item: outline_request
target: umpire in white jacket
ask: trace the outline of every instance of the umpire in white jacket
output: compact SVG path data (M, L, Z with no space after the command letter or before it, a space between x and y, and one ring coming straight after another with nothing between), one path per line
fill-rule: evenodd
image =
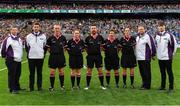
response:
M10 93L17 94L20 89L21 91L19 80L20 80L21 70L21 64L23 53L23 43L19 36L18 35L18 28L16 27L12 27L11 29L11 33L7 36L3 42L2 47L1 54L4 59L5 57L5 61L8 71L8 84Z
M145 29L143 25L139 25L138 28L138 35L136 39L136 50L135 48L136 54L136 58L138 62L140 72L142 79L142 83L141 90L143 90L150 89L151 87L151 59L154 55L155 56L156 51L155 46L154 40L153 37L145 32Z
M157 56L159 64L159 66L161 74L161 85L159 89L160 90L165 90L166 82L166 71L169 77L169 88L168 92L172 92L174 88L174 80L172 68L172 62L173 56L175 53L177 48L177 44L174 36L170 33L165 30L165 23L161 21L161 22L158 23L158 28L159 32L156 36L155 39L157 46Z
M40 23L35 22L33 25L33 32L28 35L27 34L26 41L26 50L28 54L27 54L29 66L30 75L29 76L29 85L30 91L34 91L34 87L35 73L37 70L37 85L38 91L41 91L42 89L42 70L44 59L45 52L44 48L45 50L46 41L46 37L40 30Z

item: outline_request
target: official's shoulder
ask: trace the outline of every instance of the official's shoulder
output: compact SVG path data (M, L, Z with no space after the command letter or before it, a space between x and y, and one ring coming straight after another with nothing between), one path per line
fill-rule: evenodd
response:
M28 37L33 35L34 34L30 33L26 36L27 39Z
M63 35L60 36L64 39L65 39L67 38Z
M7 41L10 37L9 35L5 37L3 41Z
M69 42L69 43L73 41L73 39L71 39L67 41Z
M170 32L166 32L166 34L170 36L174 36L175 35Z
M120 40L117 38L114 40L118 43Z
M145 36L150 36L150 34L149 33L145 33Z
M103 36L99 34L98 37L103 38Z
M42 33L42 31L40 35L44 37L46 37L45 33Z
M106 39L104 41L105 43L109 41L110 40Z

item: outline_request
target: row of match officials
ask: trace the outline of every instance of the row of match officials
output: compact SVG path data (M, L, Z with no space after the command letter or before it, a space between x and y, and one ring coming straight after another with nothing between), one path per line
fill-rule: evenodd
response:
M55 74L55 70L58 69L59 73L60 89L64 91L64 68L66 65L65 54L64 50L67 50L69 55L69 64L71 71L71 79L72 89L75 89L75 80L77 84L76 88L80 90L81 70L83 67L83 56L82 52L87 51L87 58L86 56L87 64L86 87L83 89L88 90L90 87L90 83L92 75L92 70L94 67L97 68L101 87L100 88L104 90L110 87L110 74L111 70L114 70L115 79L116 87L119 88L119 69L121 64L122 70L123 88L127 88L126 81L127 73L127 69L130 69L130 74L131 88L135 88L134 83L134 69L138 64L140 73L142 80L141 90L147 90L151 88L151 61L157 54L157 57L161 74L161 84L159 90L165 90L166 82L166 72L169 77L169 87L168 92L173 92L174 86L174 78L172 68L172 63L173 55L175 54L177 46L176 41L174 36L166 30L165 22L159 22L157 27L159 32L154 36L150 35L146 32L146 28L142 25L138 25L137 30L137 37L131 36L131 31L130 27L125 27L123 30L123 37L119 39L117 38L114 30L110 30L108 36L106 40L100 35L98 34L98 30L96 25L90 25L90 35L83 41L81 38L80 30L77 29L73 31L73 38L67 42L65 35L64 37L61 32L61 27L59 24L55 24L52 30L54 33L47 39L45 34L41 30L41 25L37 22L33 23L32 28L34 30L23 39L19 36L19 32L17 27L12 27L9 35L5 39L1 47L1 54L5 61L8 71L8 85L10 93L14 94L18 94L20 90L26 90L21 88L19 82L21 74L21 65L23 54L23 47L25 46L27 53L28 62L29 70L29 90L34 92L35 74L37 72L37 85L38 91L42 90L42 69L46 51L50 53L48 64L50 71L50 86L49 91L54 91ZM102 68L103 66L101 51L105 51L105 56L104 61L106 72L105 79L106 77L107 86L104 85L104 76ZM122 54L120 59L118 55L120 50Z

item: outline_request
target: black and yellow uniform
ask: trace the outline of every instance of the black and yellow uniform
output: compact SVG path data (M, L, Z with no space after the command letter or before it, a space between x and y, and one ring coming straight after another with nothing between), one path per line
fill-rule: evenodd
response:
M109 41L111 40L105 40L105 45L103 47L105 51L105 60L104 58L105 66L106 70L113 70L111 69L116 70L120 69L119 68L119 63L118 48L119 42L117 38L116 40L115 40L112 42Z
M62 68L66 66L65 58L64 53L64 48L67 44L67 41L65 37L64 36L60 36L58 39L54 36L52 36L48 38L46 46L50 48L50 54L48 63L49 67L50 68L54 69L58 68Z
M84 45L84 41L83 40L79 40L77 43L75 40L72 39L68 41L68 47L67 45L69 56L69 64L70 68L75 69L79 69L83 67L83 57L82 53L85 46Z
M119 44L120 42L120 45L122 49L121 63L121 67L126 68L132 68L137 66L136 58L135 55L134 46L136 45L136 41L134 37L131 36L129 39L127 39L124 37L121 38Z
M95 67L98 68L102 67L102 61L101 50L101 46L104 42L104 40L102 36L101 35L97 35L98 36L94 39L92 36L88 36L85 40L85 43L87 47L87 54L88 54L86 58L87 58L87 65L89 68L93 68L95 63Z

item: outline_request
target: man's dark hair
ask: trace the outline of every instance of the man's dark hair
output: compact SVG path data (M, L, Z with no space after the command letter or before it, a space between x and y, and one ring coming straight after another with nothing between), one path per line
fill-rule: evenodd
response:
M158 22L158 26L165 26L165 23L163 21L159 21L161 22Z

